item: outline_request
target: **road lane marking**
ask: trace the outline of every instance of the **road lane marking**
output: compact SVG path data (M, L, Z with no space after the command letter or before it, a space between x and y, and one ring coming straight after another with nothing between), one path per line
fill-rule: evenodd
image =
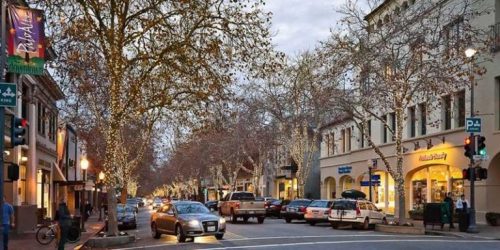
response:
M116 248L116 250L124 250L139 249L143 249L157 247L169 246L176 245L182 245L177 243L171 242L173 243L167 243L154 245L142 246L133 247L123 248Z
M228 231L226 233L225 231L224 238L225 240L228 235L229 237L228 241L229 240L242 239L247 239L247 237L242 236Z
M407 238L414 238L418 237L435 238L442 238L446 236L436 236L414 235L391 235L387 234L365 235L361 235L357 234L355 235L324 235L302 236L282 236L260 237L251 237L236 239L225 239L222 241L244 241L257 240L278 239L294 239L301 238L299 239L316 238L330 238L351 237L376 237Z
M465 243L499 243L499 240L486 240L482 241L478 240L435 240L430 241L427 239L421 239L395 240L391 240L363 240L335 241L313 242L286 243L280 244L253 245L224 247L210 248L205 248L205 250L213 250L236 249L262 248L281 247L292 246L296 246L300 245L303 246L308 245L331 244L339 244L362 243L376 243L399 242L449 242L458 243L456 242Z

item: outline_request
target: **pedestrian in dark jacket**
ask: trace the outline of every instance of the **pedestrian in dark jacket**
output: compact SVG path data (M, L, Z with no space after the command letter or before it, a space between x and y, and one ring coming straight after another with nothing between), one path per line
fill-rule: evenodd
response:
M453 193L449 192L444 200L444 202L448 204L450 225L450 228L454 228L453 219L454 206L454 202L452 198L452 194Z
M84 216L85 216L84 218L86 222L90 216L92 212L92 207L88 200L86 200L86 203L84 209L85 213Z
M69 229L71 225L71 216L65 200L66 199L62 198L60 203L59 204L57 212L57 220L59 225L60 231L60 237L58 246L58 250L64 250L64 246L67 240L68 234Z

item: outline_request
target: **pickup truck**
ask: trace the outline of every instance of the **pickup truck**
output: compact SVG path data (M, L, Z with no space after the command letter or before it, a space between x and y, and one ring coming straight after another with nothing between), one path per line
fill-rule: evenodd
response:
M247 222L249 218L253 217L257 218L259 224L262 224L264 221L266 212L265 205L265 201L256 201L253 193L249 192L231 192L226 195L219 204L220 204L219 212L221 216L229 216L229 220L233 223L237 222L238 218L243 218L243 222Z

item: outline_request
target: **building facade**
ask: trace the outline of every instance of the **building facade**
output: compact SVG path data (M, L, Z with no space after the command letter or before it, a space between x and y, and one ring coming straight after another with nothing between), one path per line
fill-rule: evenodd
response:
M434 98L440 104L438 109L430 110L426 102L417 102L405 111L408 118L405 122L403 145L404 149L403 172L405 179L406 206L405 211L421 208L425 202L442 202L447 192L452 192L455 198L462 193L470 200L469 181L462 180L462 170L468 168L469 159L464 156L464 140L469 135L465 131L465 119L471 115L471 91L467 88L457 90L448 94ZM360 189L368 195L368 167L375 165L372 192L372 198L377 206L390 214L398 214L397 196L394 182L376 153L370 148L351 118L345 117L330 124L322 129L323 140L321 146L320 168L321 172L321 198L332 198L339 197L342 191L348 189ZM484 213L489 212L500 212L500 201L494 197L500 190L500 44L500 0L484 1L496 10L473 21L474 25L490 28L493 40L491 61L476 61L488 71L476 81L474 96L474 114L482 120L482 135L486 137L487 151L490 159L482 162L481 166L488 169L488 179L476 182L475 204L478 222L485 221ZM372 119L368 124L368 134L386 156L394 153L395 144L389 131L378 119ZM383 23L385 13L410 7L419 1L394 1L385 2L370 15L373 23ZM395 128L395 114L390 112L381 116L391 128ZM389 162L393 167L396 163L396 157L388 157Z

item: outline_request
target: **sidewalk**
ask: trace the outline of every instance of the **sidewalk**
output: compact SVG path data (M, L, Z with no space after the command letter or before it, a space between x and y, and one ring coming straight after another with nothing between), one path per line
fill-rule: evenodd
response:
M48 245L42 245L37 242L35 238L36 231L33 231L22 234L11 234L9 238L9 249L27 249L48 250L52 250L56 249L55 240ZM72 244L66 244L64 249L79 249L83 243L87 241L91 237L100 231L104 226L104 222L98 222L98 215L92 215L85 224L86 232L82 233L80 241Z
M496 240L500 240L500 227L498 226L495 227L484 224L477 224L477 227L480 233L474 233L460 232L458 228L458 223L454 223L455 228L451 229L449 228L449 224L446 224L442 230L439 226L434 226L434 229L432 226L428 226L425 228L426 234L449 236L470 239L481 239ZM410 221L417 227L423 227L423 221L417 221Z

